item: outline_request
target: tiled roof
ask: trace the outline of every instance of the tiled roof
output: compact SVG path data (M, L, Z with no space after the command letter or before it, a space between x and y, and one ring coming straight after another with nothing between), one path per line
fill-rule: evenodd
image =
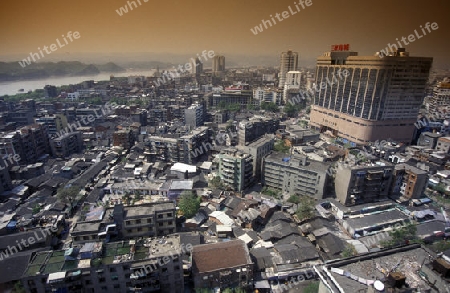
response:
M227 268L232 268L238 266L242 266L251 263L249 256L249 254L244 242L240 240L235 240L231 241L223 242L212 244L208 244L196 246L193 249L193 267L196 272L209 272Z

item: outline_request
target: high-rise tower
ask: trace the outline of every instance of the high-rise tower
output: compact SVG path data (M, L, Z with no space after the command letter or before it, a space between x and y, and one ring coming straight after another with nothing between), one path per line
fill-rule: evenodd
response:
M298 67L298 53L290 50L282 53L280 59L280 65L279 84L279 88L283 88L285 83L286 77L286 73L290 71L297 71Z
M348 46L333 46L333 50L317 58L316 75L316 86L314 102L311 108L311 126L319 128L322 132L329 130L335 135L348 140L357 144L366 144L373 141L391 138L396 141L410 143L412 139L414 124L417 120L417 116L425 95L425 91L433 58L425 57L410 57L403 47L383 57L377 53L373 56L358 56L357 52L350 51Z
M219 55L215 55L213 59L213 73L220 72L226 71L225 70L225 56Z

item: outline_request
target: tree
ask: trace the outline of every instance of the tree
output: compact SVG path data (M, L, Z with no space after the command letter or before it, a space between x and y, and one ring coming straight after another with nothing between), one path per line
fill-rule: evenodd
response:
M80 190L78 187L74 186L66 187L68 186L61 188L60 188L57 193L57 198L61 200L64 203L73 203L73 202L79 194Z
M306 114L310 114L311 110L311 106L308 106L306 109Z
M210 180L209 181L209 186L213 188L220 189L224 189L224 185L221 180L220 176L216 176Z
M266 110L272 112L279 112L279 108L275 103L271 102L264 102L261 104L261 108L262 110Z
M19 281L17 281L14 285L14 287L11 292L14 293L26 293L26 291L24 287L23 287L21 282Z
M300 221L313 217L315 213L314 202L314 201L311 197L307 196L300 196L299 199L298 208L296 212L297 217Z
M310 283L307 287L305 287L303 292L306 293L318 293L319 291L319 287L320 283L318 282L312 282L314 283Z
M347 257L356 256L358 254L355 247L351 244L347 244L345 248L341 253L341 256L346 258Z
M194 194L193 192L189 191L183 191L181 195L178 202L178 206L180 210L186 218L191 218L196 215L200 207L200 205L201 199Z
M291 103L287 103L284 107L284 112L290 117L295 117L298 113L303 107L301 104L296 104L292 105Z
M300 200L299 196L295 195L291 195L287 201L287 202L295 204L297 204L301 201Z
M282 198L281 197L281 191L272 189L265 186L266 187L262 188L261 193L275 198L278 199Z
M32 213L33 215L39 213L41 209L40 205L36 204L36 206L32 209Z
M389 234L391 238L391 240L386 241L382 241L380 244L385 247L393 247L405 244L412 243L421 243L421 240L417 237L416 232L417 232L417 228L414 224L410 223L406 224L408 225L392 230L394 231L389 231Z
M290 147L286 145L284 140L279 140L274 146L274 150L278 152L285 153L289 153Z

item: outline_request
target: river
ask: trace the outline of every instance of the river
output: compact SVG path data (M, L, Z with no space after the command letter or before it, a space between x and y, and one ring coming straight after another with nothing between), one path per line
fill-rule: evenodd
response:
M26 80L6 82L0 82L0 96L7 95L12 95L17 94L19 89L24 89L24 92L28 92L30 90L43 89L45 85L52 85L57 86L73 84L77 84L87 80L101 81L110 79L110 73L101 73L96 75L76 76L56 77L34 80ZM129 71L120 73L113 73L114 76L119 77L124 77L133 75L148 76L152 76L155 70L139 71L133 71Z

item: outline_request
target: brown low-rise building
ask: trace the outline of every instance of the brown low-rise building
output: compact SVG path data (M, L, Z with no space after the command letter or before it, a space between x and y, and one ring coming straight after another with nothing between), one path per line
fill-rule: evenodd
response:
M240 288L250 287L253 283L253 264L250 257L248 248L244 241L240 240L234 240L232 241L210 244L199 245L194 247L192 255L193 259L193 267L192 271L195 288L225 288L242 287Z

